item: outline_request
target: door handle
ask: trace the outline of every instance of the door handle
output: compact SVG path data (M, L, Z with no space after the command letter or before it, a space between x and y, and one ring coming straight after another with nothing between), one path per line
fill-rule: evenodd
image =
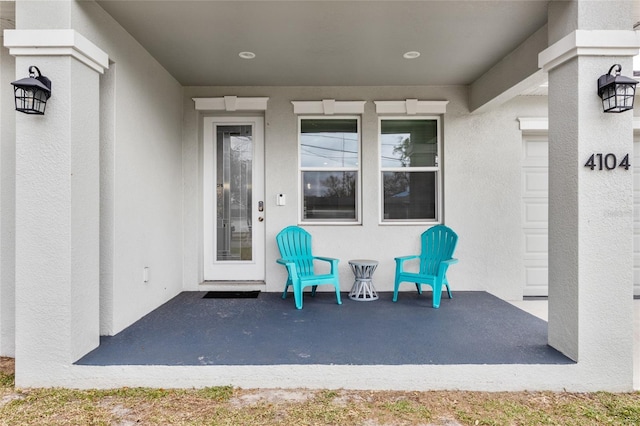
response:
M264 203L263 201L259 201L258 204L258 210L259 212L263 212L264 210Z

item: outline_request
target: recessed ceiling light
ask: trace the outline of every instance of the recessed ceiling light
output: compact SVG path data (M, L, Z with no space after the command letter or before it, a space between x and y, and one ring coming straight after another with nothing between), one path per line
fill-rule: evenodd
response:
M403 57L406 59L414 59L419 57L420 56L420 52L416 51L410 51L405 53L404 53Z
M252 52L246 51L239 53L239 56L244 59L252 59L256 57L256 54Z

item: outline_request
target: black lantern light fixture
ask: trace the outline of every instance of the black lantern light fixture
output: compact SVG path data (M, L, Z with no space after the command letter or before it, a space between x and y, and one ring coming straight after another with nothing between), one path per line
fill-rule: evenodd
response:
M46 77L41 75L40 70L35 66L29 66L29 77L18 80L11 83L14 87L15 97L15 109L23 113L43 115L45 111L46 103L51 95L51 81Z
M604 112L617 113L633 109L635 93L635 87L639 82L626 76L620 76L622 69L621 64L615 64L610 68L608 73L599 77L598 82L598 95L602 98ZM611 74L615 69L615 75Z

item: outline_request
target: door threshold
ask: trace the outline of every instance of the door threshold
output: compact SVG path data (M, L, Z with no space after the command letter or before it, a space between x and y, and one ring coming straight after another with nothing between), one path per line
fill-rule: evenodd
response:
M264 281L204 281L199 285L198 290L201 291L253 291L257 290L261 291L265 291L266 285Z

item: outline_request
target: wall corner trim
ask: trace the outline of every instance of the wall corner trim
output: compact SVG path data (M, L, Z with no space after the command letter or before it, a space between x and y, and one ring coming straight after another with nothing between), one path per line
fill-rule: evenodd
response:
M249 97L223 96L225 97L201 98L192 98L195 104L195 110L202 110L227 111L229 112L238 111L265 111L267 108L268 97Z
M640 46L640 32L631 30L576 30L539 53L538 58L538 66L546 72L578 56L634 56L638 54Z
M364 113L364 106L367 101L337 101L333 99L325 99L318 101L291 101L294 107L294 114L322 114L326 115L343 114L360 114Z
M69 29L49 29L45 30L4 30L4 46L8 48L11 56L71 56L98 72L102 73L109 68L109 57L105 52L75 30Z
M413 99L407 99L403 101L374 101L377 114L404 114L408 115L425 114L442 114L446 113L446 108L449 101L429 101Z

